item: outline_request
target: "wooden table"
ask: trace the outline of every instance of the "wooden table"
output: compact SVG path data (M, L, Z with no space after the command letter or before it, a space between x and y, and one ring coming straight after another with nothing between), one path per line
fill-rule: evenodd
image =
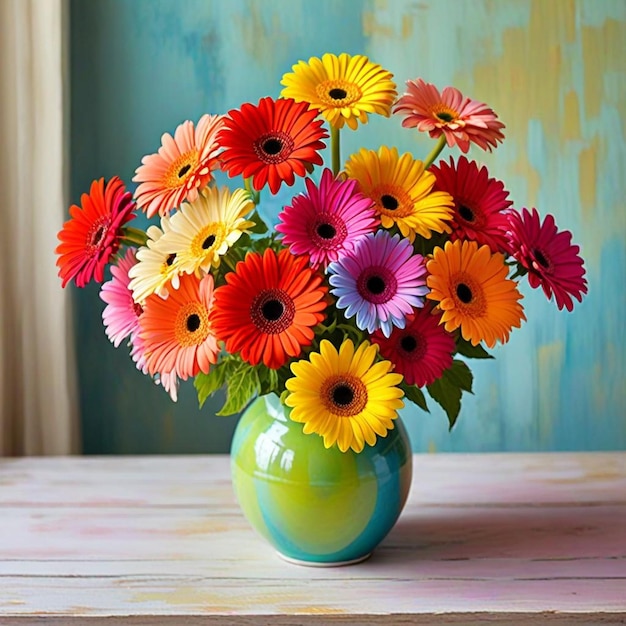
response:
M40 624L42 615L52 624L176 624L461 624L626 623L626 453L550 454L415 455L414 480L408 505L393 531L369 560L354 566L321 569L290 565L279 558L247 525L232 495L227 456L147 457L91 457L0 459L0 624Z

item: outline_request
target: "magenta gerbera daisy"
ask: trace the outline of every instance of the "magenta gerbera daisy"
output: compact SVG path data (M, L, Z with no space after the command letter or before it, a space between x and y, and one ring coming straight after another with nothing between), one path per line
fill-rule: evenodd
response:
M434 189L449 193L454 201L454 215L451 223L452 229L450 240L463 239L475 240L480 245L486 244L494 252L505 252L507 248L506 232L508 225L506 211L512 204L502 182L490 177L485 166L479 167L475 161L469 161L465 156L461 156L456 164L451 156L450 163L442 161L436 166L431 166L430 171L437 177Z
M463 96L459 90L453 87L445 87L441 93L433 84L418 79L406 81L407 91L395 104L393 112L404 116L402 123L403 127L414 128L421 132L428 132L432 138L438 138L443 134L449 147L458 146L463 153L468 152L471 141L483 149L489 151L505 138L502 132L504 125L490 107L483 103Z
M412 312L413 308L423 306L423 298L428 291L425 278L426 272L424 257L415 253L409 240L396 235L392 236L384 229L363 237L357 244L354 250L328 266L329 280L331 291L337 298L336 307L344 309L346 318L355 317L356 326L371 333L379 328L387 338L395 327L404 328L406 316Z
M406 326L402 329L394 328L391 334L387 339L380 330L372 334L371 341L379 346L381 355L393 363L395 371L403 375L407 384L421 387L432 384L436 380L441 377L445 370L451 367L455 350L455 339L440 324L441 314L433 310L433 305L427 304L424 308L416 310L406 318Z
M353 249L356 242L367 233L374 231L378 223L373 201L360 193L357 189L357 181L350 179L342 181L334 177L330 169L324 169L318 187L310 178L306 179L306 193L298 195L279 215L280 222L275 230L283 234L282 242L289 247L292 253L298 255L307 254L310 258L311 266L315 268L321 265L325 267L331 262L337 260L339 255Z
M116 348L123 340L135 333L138 328L138 319L142 312L142 307L134 301L132 292L129 288L130 278L129 271L137 262L135 248L128 248L123 258L115 265L111 267L112 278L103 284L100 293L100 297L107 305L102 314L106 335Z
M554 296L558 309L572 311L574 305L572 297L581 302L583 294L587 294L587 283L582 259L579 255L580 247L571 243L572 232L566 230L558 232L553 215L548 214L542 223L538 212L533 208L532 213L526 209L519 213L513 210L509 216L509 229L508 233L510 254L527 270L529 283L534 288L541 286L547 298Z

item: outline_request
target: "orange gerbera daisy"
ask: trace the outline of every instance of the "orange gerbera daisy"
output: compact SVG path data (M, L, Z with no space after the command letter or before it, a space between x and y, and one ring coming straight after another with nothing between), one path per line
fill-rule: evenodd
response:
M276 194L284 181L288 186L295 183L295 175L303 177L310 165L321 165L324 161L318 152L326 146L321 140L329 135L322 127L322 120L315 120L319 113L316 109L309 110L308 104L303 102L297 103L292 99L273 99L265 96L256 106L249 103L242 104L241 110L231 110L218 137L219 145L225 149L220 156L223 168L231 178L240 174L245 178L252 177L253 189L260 190L268 183L272 193Z
M173 137L166 132L162 137L162 144L157 153L143 157L141 166L137 168L135 177L131 180L140 183L135 192L135 197L139 206L151 217L157 213L162 216L167 214L181 204L184 200L193 201L197 198L198 192L205 187L211 179L211 171L218 166L216 136L223 124L223 116L204 114L194 129L194 123L188 120L178 126Z
M504 261L504 255L491 252L487 245L478 246L477 242L457 240L453 242L448 241L443 249L439 247L435 248L432 259L427 263L428 276L427 284L432 290L426 297L437 302L442 314L441 321L450 332L460 327L463 338L475 345L483 341L491 348L498 341L506 344L512 327L521 327L521 321L526 319L519 301L522 297L515 281L507 278L508 269Z
M124 184L116 175L105 186L104 178L92 182L89 194L81 194L81 208L73 204L69 210L72 219L65 222L62 229L57 235L60 242L55 251L59 256L57 264L63 287L72 279L78 287L85 287L92 279L100 283L104 280L104 269L120 247L123 225L134 217L135 206L131 193L126 191Z
M184 380L201 372L208 373L211 364L216 364L219 348L208 317L213 304L214 284L212 275L208 274L200 281L192 275L185 274L180 277L180 285L178 289L170 289L168 297L164 299L155 293L148 297L143 306L143 312L139 320L139 336L141 340L147 368L151 376L159 372L175 372L176 376Z
M253 365L263 362L268 368L279 369L291 357L299 356L303 346L311 345L314 335L313 328L324 319L326 289L321 275L308 267L308 256L293 256L287 248L277 253L267 248L264 253L249 253L244 261L238 263L234 272L226 274L226 284L216 289L214 306L211 321L217 337L225 342L226 352L240 354L243 360Z

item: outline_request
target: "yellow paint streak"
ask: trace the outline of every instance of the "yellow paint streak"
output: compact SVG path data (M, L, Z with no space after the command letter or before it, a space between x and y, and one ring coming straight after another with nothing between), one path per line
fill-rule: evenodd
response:
M577 140L581 140L580 116L580 112L578 96L575 91L571 90L564 95L563 110L563 114L561 126L561 133L560 138L562 142Z
M403 40L409 39L413 33L413 22L412 17L408 15L404 15L402 18L402 29L401 36Z
M375 13L368 11L363 11L362 18L362 24L363 34L367 37L395 38L395 34L394 29L389 26L381 24L377 19Z
M427 447L428 453L436 453L437 451L436 441L430 440L428 444L428 449Z
M550 343L539 346L537 352L537 376L539 383L539 391L538 395L539 403L537 419L539 441L544 443L551 437L553 420L558 416L559 406L559 384L564 352L562 341Z
M599 140L595 136L589 145L580 151L579 157L579 196L583 215L587 218L592 218L591 214L596 204L596 183L598 167L598 162Z

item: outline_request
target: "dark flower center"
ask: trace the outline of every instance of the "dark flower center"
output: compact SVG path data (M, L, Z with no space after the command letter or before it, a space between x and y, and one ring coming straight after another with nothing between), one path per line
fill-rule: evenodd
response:
M397 209L399 205L398 200L394 196L387 194L381 195L381 203L383 207L387 210L393 211Z
M405 335L400 341L400 345L403 351L410 353L414 351L418 347L418 343L414 337L410 335Z
M472 301L473 295L470 287L463 283L459 283L456 288L456 292L457 296L464 304L468 304Z
M175 253L171 253L167 258L165 261L165 262L167 266L171 266L172 265L176 258L176 254Z
M181 168L178 173L178 178L183 178L188 172L191 168L191 164L187 164L182 167Z
M274 299L270 299L261 306L261 310L263 317L267 320L272 322L277 321L281 317L284 312L284 307L283 303L278 300Z
M200 328L201 322L200 318L197 314L193 313L187 317L186 324L188 331L192 333L196 331Z
M532 252L534 253L534 257L539 264L546 269L550 267L550 264L548 260L542 253L540 250L536 249Z
M474 212L467 206L461 205L458 209L459 214L465 221L470 222L474 222L475 218Z
M275 155L279 153L282 149L282 143L279 139L275 138L269 138L262 143L262 147L265 152L270 155Z
M337 231L333 225L327 223L323 223L318 225L316 231L319 236L324 239L331 239L335 236Z
M103 237L106 230L103 226L99 226L93 235L91 239L91 245L96 246L98 246L102 240Z
M378 295L384 292L386 286L385 282L383 278L377 275L373 275L368 278L366 282L366 285L369 292L375 295Z
M338 384L332 391L332 399L335 404L342 407L349 405L354 399L354 392L348 385L342 384Z
M143 307L139 304L137 303L133 303L133 311L137 318L138 318L142 315L143 311Z
M450 122L454 120L454 118L450 113L444 112L440 112L436 114L437 118L445 122Z
M398 283L392 271L388 268L384 266L370 266L362 271L357 280L356 287L359 294L366 301L376 305L380 305L385 303L394 298L397 292Z
M202 244L202 248L205 249L205 250L209 248L214 244L216 239L215 235L211 234L206 238L205 239Z
M337 100L342 100L346 98L347 97L347 93L344 89L338 88L332 88L328 93L328 94L332 99Z

